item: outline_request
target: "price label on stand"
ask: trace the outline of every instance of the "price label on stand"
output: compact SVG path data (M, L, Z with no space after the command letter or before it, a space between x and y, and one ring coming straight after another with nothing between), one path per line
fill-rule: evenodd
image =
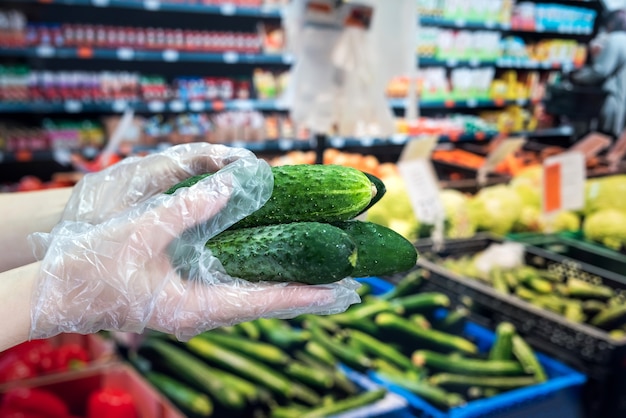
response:
M35 49L35 53L37 57L44 58L49 58L54 56L55 54L55 48L49 45L40 45Z
M508 138L499 140L494 149L489 153L483 166L479 168L477 178L479 185L486 185L488 173L495 171L496 167L511 154L516 152L523 146L527 139L519 137L521 138Z
M584 155L578 151L569 151L558 155L547 158L543 164L544 169L543 182L543 212L548 215L552 215L564 210L576 210L581 209L584 205L584 196L586 172L585 159Z
M611 144L611 140L608 136L598 133L592 133L587 135L570 148L569 147L569 151L577 151L583 154L586 159L594 158L602 151L607 148Z
M179 54L177 50L169 49L167 49L162 52L162 57L164 61L169 62L175 62L179 60Z
M436 224L443 216L443 207L439 195L439 188L437 178L430 160L430 156L438 140L438 137L424 137L413 139L406 144L399 158L398 167L400 173L404 180L412 207L418 219L422 222L432 224Z
M124 61L133 60L134 58L134 50L131 48L118 48L116 52L117 58L120 60Z

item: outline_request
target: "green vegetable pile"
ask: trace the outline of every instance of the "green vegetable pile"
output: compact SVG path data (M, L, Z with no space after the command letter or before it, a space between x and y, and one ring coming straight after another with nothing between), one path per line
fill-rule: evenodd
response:
M250 281L271 281L322 284L334 282L347 277L361 277L387 275L408 270L415 266L418 256L413 244L392 229L372 222L360 221L353 219L376 204L385 194L385 186L378 178L355 169L336 165L293 165L272 168L274 183L272 195L260 209L236 223L227 230L208 240L206 246L221 263L229 275ZM192 268L197 259L174 246L172 250L174 263L183 272ZM180 188L191 187L210 174L193 177L172 187L166 194L173 194Z
M626 295L621 294L611 287L595 282L581 273L556 265L549 269L541 269L526 265L510 268L494 266L488 271L483 271L477 268L476 260L480 253L475 255L444 259L437 261L445 268L462 276L475 279L492 287L501 293L518 297L536 306L561 315L571 321L578 323L586 323L610 332L617 340L626 336Z
M376 372L381 379L415 394L443 410L463 405L468 402L545 381L548 377L532 350L511 324L503 323L497 329L495 342L489 352L480 352L476 343L463 335L468 313L464 308L453 309L445 316L440 315L442 309L450 309L450 299L442 293L420 292L423 279L421 270L412 270L393 290L376 297L365 283L359 290L364 301L343 313L327 316L303 315L291 320L260 319L206 332L185 343L178 342L167 336L156 333L147 338L138 352L128 358L160 390L190 416L245 416L287 418L322 417L373 403L385 396L385 389L364 391L348 378L340 364L358 372Z

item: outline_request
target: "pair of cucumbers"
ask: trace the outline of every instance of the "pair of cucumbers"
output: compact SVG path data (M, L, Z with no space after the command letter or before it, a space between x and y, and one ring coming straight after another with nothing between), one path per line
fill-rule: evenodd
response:
M362 277L388 275L406 271L415 266L418 255L413 244L391 229L377 224L353 219L380 200L386 191L381 179L353 168L336 165L290 165L273 167L274 185L271 197L261 208L207 241L206 246L221 263L229 275L250 281L296 282L307 284L322 284L331 283L347 277ZM182 187L191 187L211 173L190 178L174 186L164 193L172 194Z

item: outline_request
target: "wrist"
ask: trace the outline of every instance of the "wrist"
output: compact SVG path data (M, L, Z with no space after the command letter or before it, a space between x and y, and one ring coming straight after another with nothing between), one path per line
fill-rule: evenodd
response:
M11 319L4 322L4 327L2 335L0 338L0 352L6 349L26 341L29 339L31 323L31 311L33 292L38 275L40 271L40 262L35 262L0 274L0 316Z

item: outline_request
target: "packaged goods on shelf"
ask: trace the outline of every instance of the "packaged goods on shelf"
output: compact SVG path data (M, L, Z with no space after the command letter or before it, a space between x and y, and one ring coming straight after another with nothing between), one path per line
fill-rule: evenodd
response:
M66 149L78 149L86 147L101 147L105 141L105 133L103 127L99 122L91 120L85 120L81 122L45 119L40 127L24 127L17 124L0 124L0 151L10 152L35 151Z
M26 34L26 16L21 11L13 10L0 10L0 47L10 47L12 48L25 46L26 42L25 32Z
M509 24L513 4L513 0L472 0L468 1L448 0L418 0L418 11L423 16L442 18L448 20L452 20L472 22L489 22L501 24Z
M511 20L511 28L531 31L547 31L579 33L589 34L593 32L597 12L593 9L569 5L557 4L528 2L527 1L516 3L513 9Z

